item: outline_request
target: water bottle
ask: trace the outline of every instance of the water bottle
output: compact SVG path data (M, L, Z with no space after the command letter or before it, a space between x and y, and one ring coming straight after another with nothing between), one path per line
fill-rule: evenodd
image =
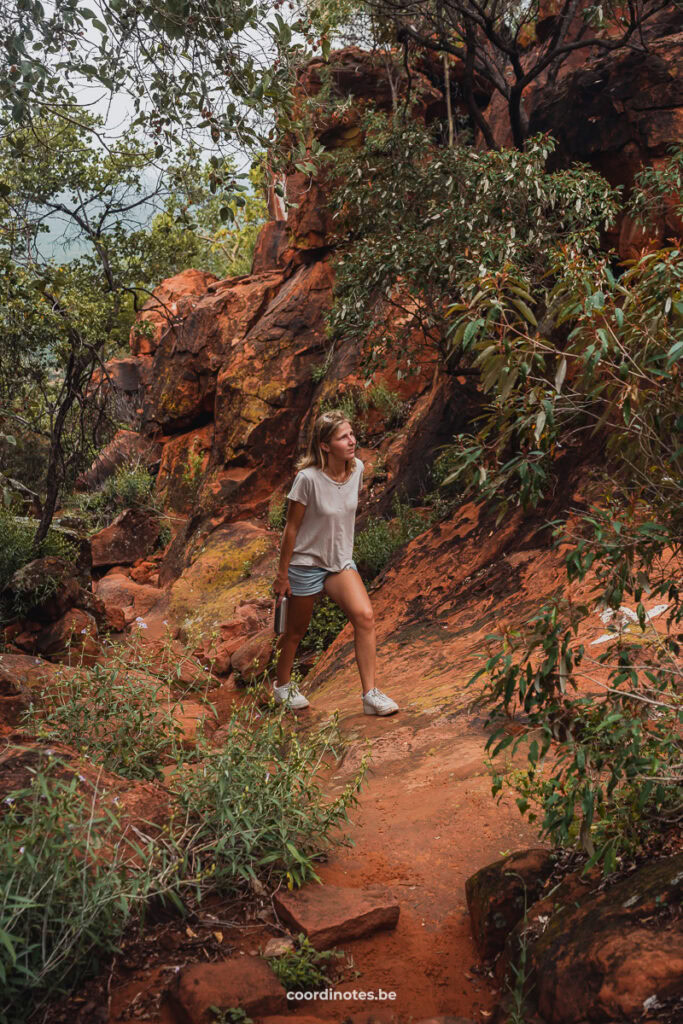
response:
M288 601L287 597L283 597L279 604L275 607L274 626L274 632L281 635L286 629L287 615Z

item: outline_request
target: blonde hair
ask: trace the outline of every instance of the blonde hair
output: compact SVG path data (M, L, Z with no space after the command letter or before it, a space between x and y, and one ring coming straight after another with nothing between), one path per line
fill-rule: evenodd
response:
M341 424L346 423L351 424L348 415L339 409L333 409L322 413L316 418L312 434L306 454L299 460L296 466L297 471L301 470L310 466L314 466L321 469L325 469L327 462L326 452L322 448L322 443L327 445ZM346 461L345 469L348 474L355 464L355 457Z

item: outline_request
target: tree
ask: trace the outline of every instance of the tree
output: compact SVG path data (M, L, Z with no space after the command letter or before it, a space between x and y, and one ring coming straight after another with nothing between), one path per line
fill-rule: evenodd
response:
M488 743L494 757L510 747L527 746L527 771L517 773L518 805L556 844L580 846L594 864L600 860L608 872L680 815L683 751L680 728L683 718L680 626L683 615L680 586L683 527L683 450L680 444L683 353L683 257L675 245L628 262L618 275L603 255L581 255L566 243L555 248L552 277L536 283L517 267L477 274L454 307L453 347L469 351L480 371L486 403L474 431L457 438L449 454L455 478L502 519L517 505L541 514L562 482L581 480L590 505L552 523L566 573L566 584L534 613L489 639L490 656L476 677L485 676L485 697L497 727ZM647 216L665 196L681 162L679 153L664 172L642 174L631 211ZM602 621L608 632L588 644L582 637ZM515 739L508 727L510 715L520 716L522 729ZM495 777L494 792L502 790L503 772Z
M291 78L291 59L303 49L292 45L292 29L277 13L269 21L270 5L259 0L148 0L99 0L94 10L70 0L44 6L39 0L7 0L0 14L0 125L6 131L46 115L72 121L96 98L123 99L134 120L161 149L197 131L217 145L263 146L269 128L262 119L266 108L275 102L287 108ZM102 136L103 132L85 119L82 123Z
M212 238L225 222L238 217L238 235L246 229L239 224L238 201L251 211L247 230L253 234L259 199L241 194L227 213L211 192L209 176L231 170L224 160L205 168L195 148L174 165L165 160L158 174L150 174L151 149L127 133L107 150L90 144L98 124L94 119L67 121L60 117L46 117L16 131L0 145L0 423L19 443L10 450L4 441L8 463L18 463L30 450L31 488L40 492L41 512L35 546L45 537L61 492L89 462L114 425L98 391L106 384L105 359L126 341L136 311L160 279L209 254ZM190 219L195 211L209 233L201 237ZM57 262L49 251L61 243L65 258ZM79 254L69 259L69 245L78 242ZM145 226L156 208L157 221Z
M624 47L647 51L647 30L657 15L667 10L675 11L676 5L666 0L635 0L627 4L611 0L559 0L550 6L535 0L363 0L359 7L370 14L366 26L382 39L389 35L405 48L406 64L411 48L457 59L460 97L467 105L473 128L479 130L489 149L497 146L486 112L477 101L477 94L483 90L501 96L507 108L510 128L515 147L521 148L530 131L524 103L525 92L542 76L552 83L572 53L598 54ZM348 19L348 9L343 3L337 10L328 3L314 6L318 19L342 31ZM444 79L449 77L446 61Z
M474 275L513 264L538 281L552 269L552 253L561 241L580 252L595 253L600 247L601 229L616 214L616 194L604 179L586 167L547 173L544 165L555 144L547 137L530 140L523 154L515 150L480 152L459 144L450 150L436 144L428 129L416 124L369 114L364 119L365 145L361 151L340 152L332 171L336 184L332 200L339 227L339 253L331 327L337 337L369 338L374 353L388 347L409 357L405 339L417 328L428 343L434 344L453 374L468 372L469 354L451 345L449 302Z

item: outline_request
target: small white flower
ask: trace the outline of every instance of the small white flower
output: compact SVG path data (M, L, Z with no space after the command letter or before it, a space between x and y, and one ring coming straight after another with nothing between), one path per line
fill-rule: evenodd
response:
M265 778L265 782L268 782L270 777L270 773L268 772L267 771Z
M25 847L23 846L21 846L19 850L19 853L23 855L25 851Z
M87 630L85 627L79 632L82 634L86 634Z
M138 616L137 618L136 616L135 622L140 629L146 629L148 628L147 624L142 617Z
M78 777L79 781L84 783L87 781L85 777L83 775L79 774Z
M6 804L10 806L14 803L14 799L9 796L5 798L3 802Z

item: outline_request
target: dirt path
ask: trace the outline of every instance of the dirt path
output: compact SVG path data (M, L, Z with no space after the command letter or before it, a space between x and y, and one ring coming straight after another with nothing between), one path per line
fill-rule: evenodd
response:
M336 783L341 787L348 779L365 747L365 734L373 743L373 765L349 830L355 845L335 852L319 872L324 883L359 888L380 886L393 893L402 908L396 930L346 944L360 975L338 986L343 990L395 991L396 1001L370 1013L372 1019L402 1022L448 1013L484 1021L496 996L492 980L478 972L477 956L471 937L464 893L465 879L480 867L500 857L503 852L537 843L535 832L523 823L511 799L497 806L491 798L490 779L484 764L482 721L463 712L405 710L385 720L350 714L342 720L343 731L356 736ZM369 1019L365 1003L358 999L343 1003L317 1003L313 1011L318 1018L344 1020L352 1011L354 1022Z

